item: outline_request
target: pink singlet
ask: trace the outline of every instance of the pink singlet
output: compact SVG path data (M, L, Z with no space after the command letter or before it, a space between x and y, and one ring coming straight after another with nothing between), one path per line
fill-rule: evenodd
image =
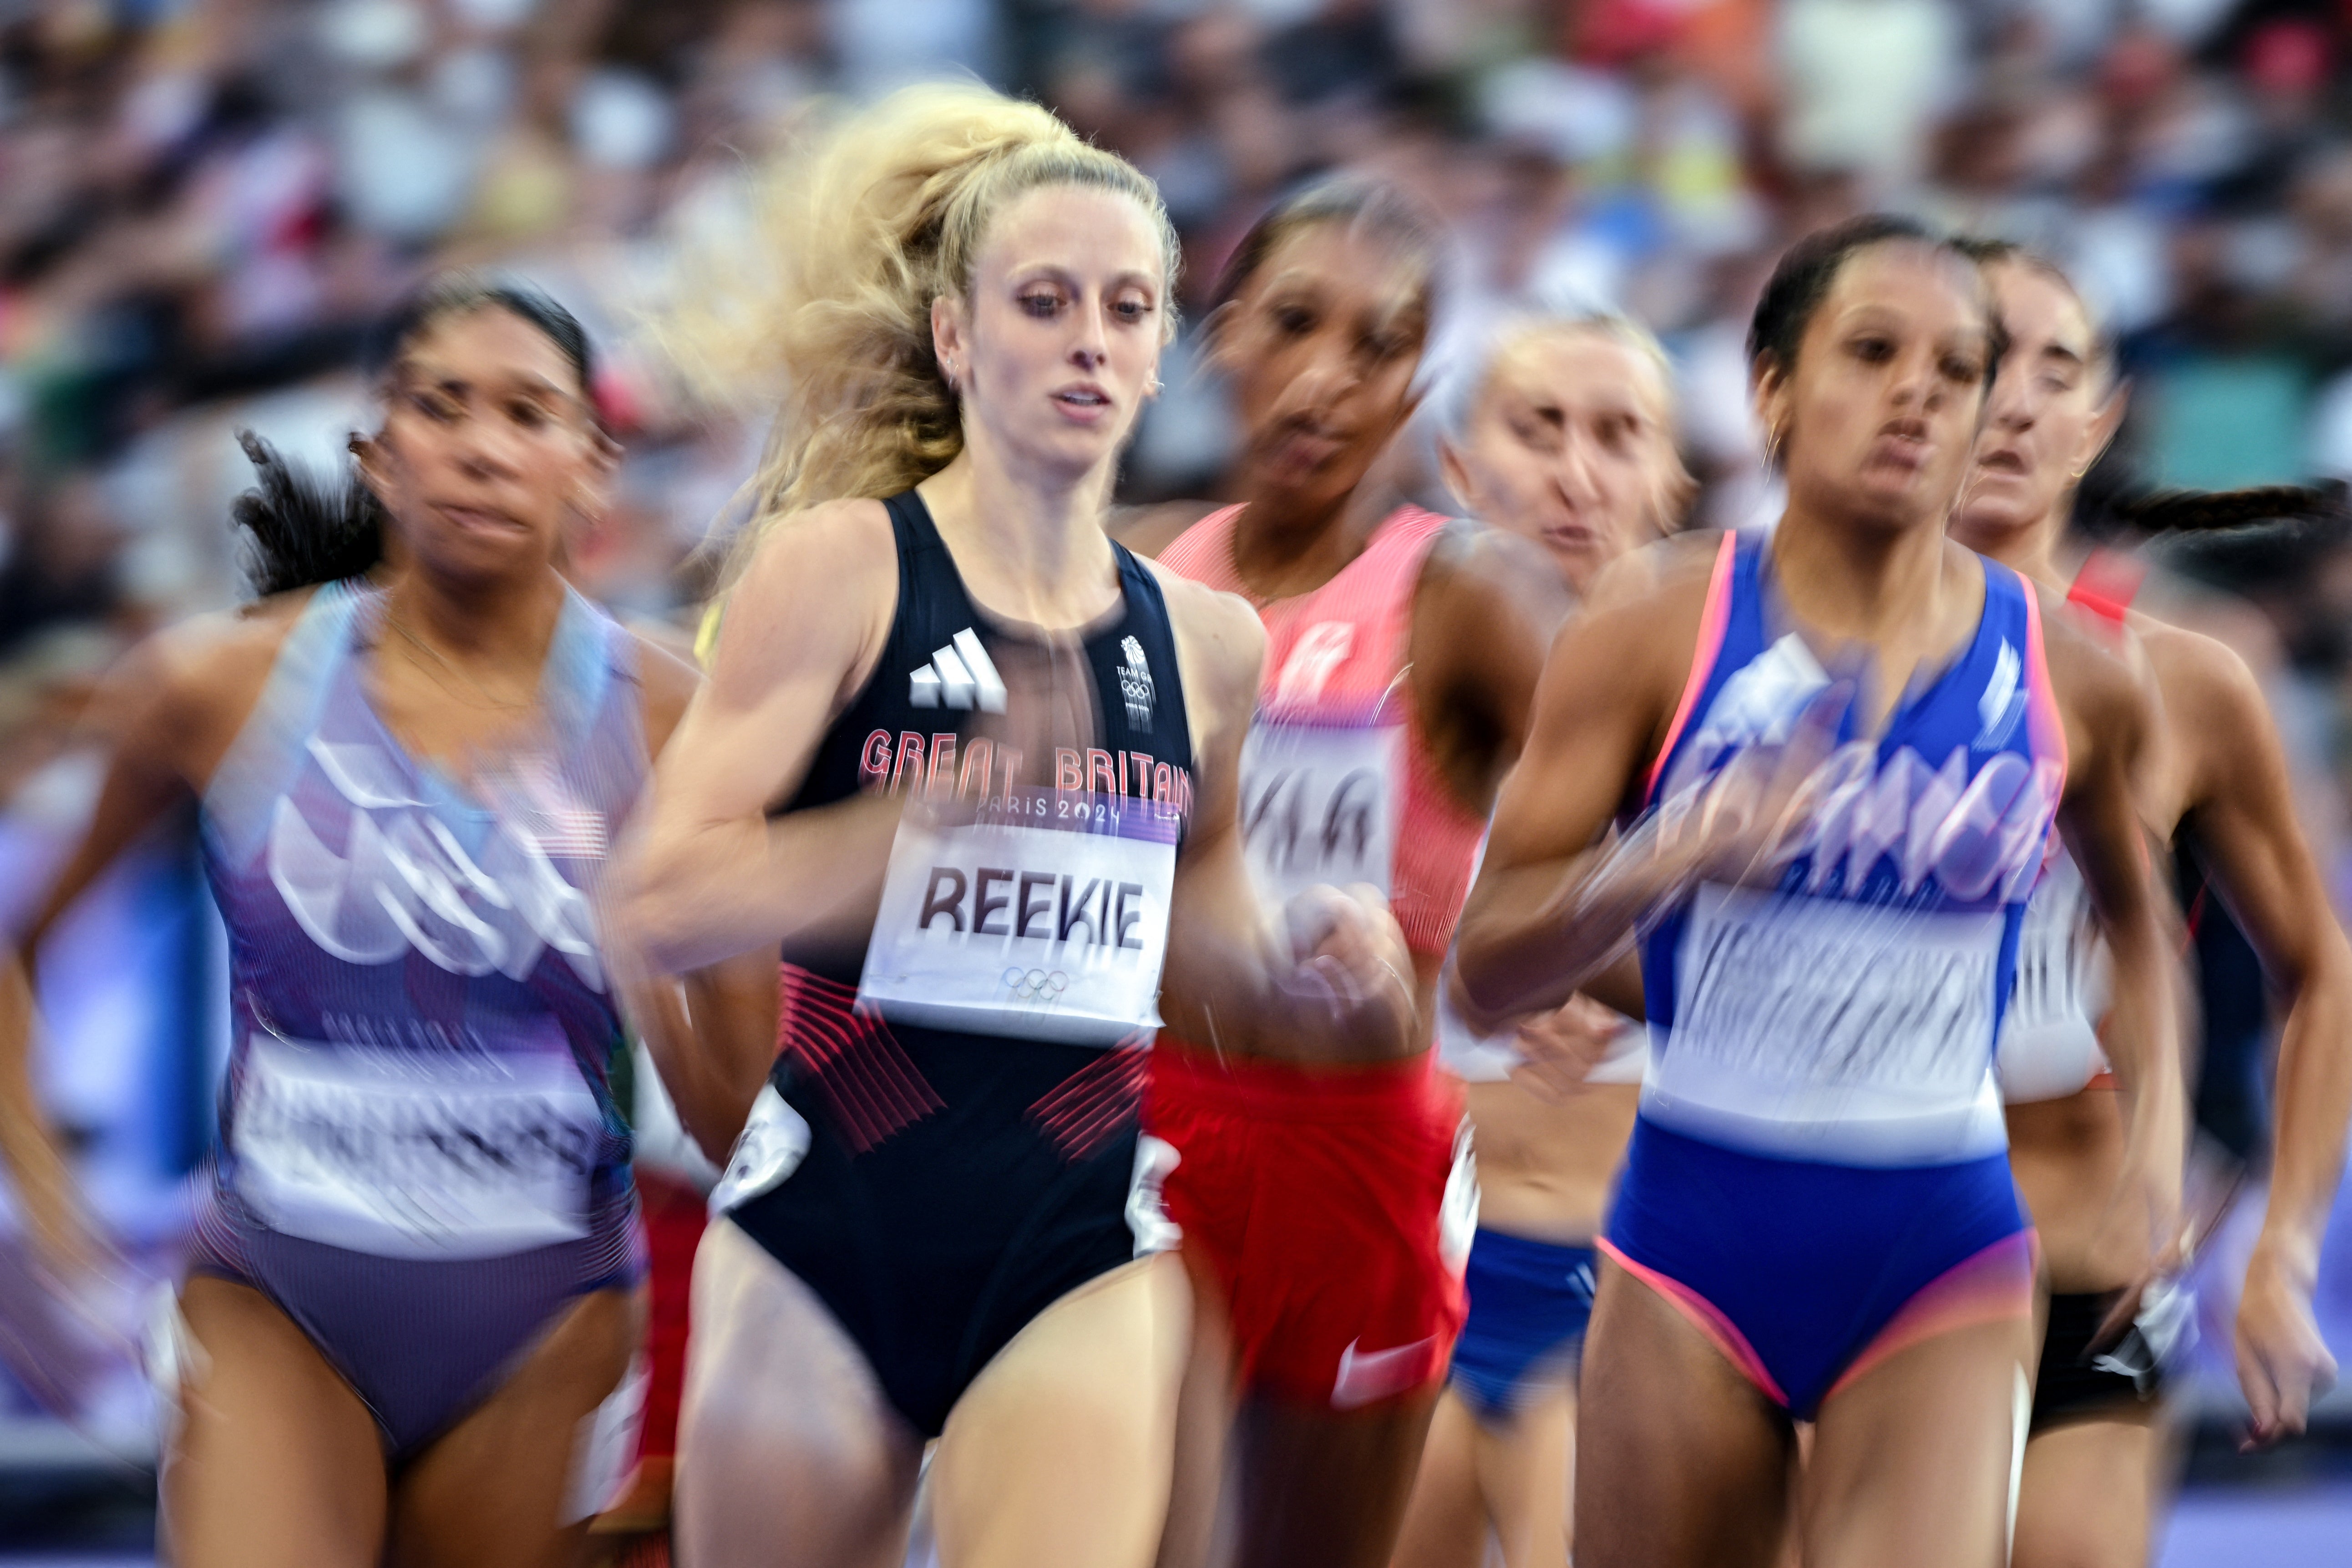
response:
M1434 764L1414 705L1405 690L1413 598L1423 563L1449 519L1408 504L1385 518L1361 553L1321 587L1304 595L1267 601L1247 592L1234 563L1233 539L1241 506L1221 509L1196 523L1161 553L1160 563L1184 576L1250 600L1269 637L1260 704L1243 766L1241 824L1253 868L1272 892L1284 894L1313 882L1370 881L1387 892L1409 945L1418 954L1443 955L1465 899L1484 821L1457 805Z

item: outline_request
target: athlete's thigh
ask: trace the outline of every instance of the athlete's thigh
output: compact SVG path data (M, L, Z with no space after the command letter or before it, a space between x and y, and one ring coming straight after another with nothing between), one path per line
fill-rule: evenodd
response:
M1792 1435L1785 1416L1671 1302L1610 1260L1603 1262L1584 1351L1575 1443L1573 1504L1579 1568L1758 1568L1775 1562L1786 1519Z
M1168 1510L1179 1393L1191 1339L1190 1289L1179 1260L1163 1255L1104 1275L1059 1300L1022 1330L966 1389L948 1419L931 1469L934 1520L944 1568L1141 1568L1153 1561Z
M1479 1486L1479 1426L1463 1398L1450 1388L1439 1398L1423 1446L1392 1560L1395 1568L1478 1568L1484 1562L1489 1531L1487 1506Z
M364 1405L295 1324L259 1291L201 1274L189 1280L181 1296L193 1363L182 1369L180 1421L162 1474L162 1531L166 1561L185 1568L372 1568L380 1561L386 1515L386 1476L379 1430Z
M814 1292L730 1221L718 1221L706 1233L696 1259L688 1367L681 1408L673 1518L680 1562L689 1568L900 1568L922 1443L890 1405L863 1352Z
M1231 1510L1227 1504L1227 1456L1236 1405L1234 1334L1228 1308L1213 1271L1187 1249L1176 1253L1191 1279L1191 1340L1178 1400L1171 1481L1166 1519L1156 1560L1156 1568L1204 1568L1228 1561L1231 1552Z
M1912 1568L1997 1568L2004 1560L2013 1455L2030 1399L2033 1321L2022 1313L2013 1319L1955 1329L1898 1352L1831 1395L1822 1407L1801 1489L1801 1527L1809 1568L1866 1568L1898 1561Z
M1570 1533L1570 1504L1576 1398L1571 1385L1559 1383L1528 1391L1528 1401L1505 1426L1480 1428L1476 1451L1480 1491L1492 1519L1507 1568L1567 1568Z
M642 1338L646 1305L643 1291L614 1289L594 1292L571 1303L494 1391L401 1471L393 1492L390 1561L398 1568L552 1568L575 1560L591 1512L603 1499L573 1499L575 1471L593 1436L600 1405L616 1390Z
M2148 1559L2156 1472L2161 1445L2153 1413L2136 1410L2107 1419L2066 1422L2033 1435L2026 1447L2011 1556L2012 1568L2145 1568Z

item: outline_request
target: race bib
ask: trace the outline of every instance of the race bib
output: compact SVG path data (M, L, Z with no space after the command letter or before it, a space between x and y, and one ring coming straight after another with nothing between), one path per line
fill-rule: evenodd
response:
M383 1257L445 1259L496 1257L587 1236L587 1196L604 1118L594 1096L568 1054L435 1058L350 1047L311 1046L257 1033L248 1039L232 1131L236 1191L268 1226L283 1234Z
M1734 1123L1749 1130L1776 1123L1800 1132L1808 1148L1895 1158L1962 1155L1988 1138L2000 1146L1999 1106L1990 1086L1995 983L2002 930L2002 913L1924 912L1708 885L1694 893L1678 957L1676 1007L1671 1035L1654 1057L1644 1096L1645 1110L1688 1124Z
M1027 788L1002 797L908 815L896 834L858 995L887 1017L925 1026L1108 1047L1158 1029L1156 1001L1166 950L1180 814L1168 805L1108 795Z
M1396 805L1404 741L1402 724L1340 725L1261 721L1253 725L1245 741L1240 772L1240 823L1245 854L1262 895L1276 903L1312 885L1363 882L1389 894L1396 837Z

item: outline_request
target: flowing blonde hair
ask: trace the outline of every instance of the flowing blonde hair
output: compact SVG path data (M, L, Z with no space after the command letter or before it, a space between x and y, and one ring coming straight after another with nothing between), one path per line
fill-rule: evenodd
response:
M751 491L753 523L736 552L736 564L772 521L825 500L895 495L945 467L963 447L959 403L936 362L930 312L935 299L967 296L976 259L995 216L1013 197L1044 186L1072 185L1119 192L1140 205L1160 231L1165 270L1163 331L1173 335L1172 291L1181 252L1156 186L1125 160L1088 144L1046 110L971 83L911 86L835 121L755 172L750 225L729 247L739 261L688 285L696 295L664 332L681 368L708 388L767 391L781 402Z

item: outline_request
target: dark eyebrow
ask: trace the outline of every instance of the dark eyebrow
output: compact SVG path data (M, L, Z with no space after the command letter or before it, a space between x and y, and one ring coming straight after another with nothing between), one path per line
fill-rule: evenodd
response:
M512 374L506 386L498 390L558 404L575 401L585 406L585 396L565 388L537 372L519 371ZM415 384L461 399L479 389L477 384L452 374L435 374L430 368L409 362L401 366L403 374Z
M2040 357L2045 360L2056 360L2075 368L2084 368L2089 363L2086 356L2063 343L2053 342L2044 347L2041 352Z

